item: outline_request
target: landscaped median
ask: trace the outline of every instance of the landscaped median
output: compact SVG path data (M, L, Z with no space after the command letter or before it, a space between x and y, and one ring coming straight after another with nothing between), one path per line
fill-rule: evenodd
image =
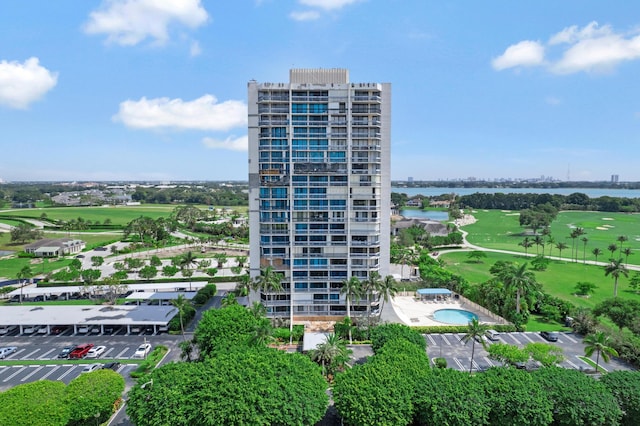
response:
M141 364L147 360L128 358L124 359L100 358L96 359L82 359L78 360L62 359L36 360L0 360L0 366L32 365L64 365L87 364L114 362L119 362L123 364Z
M144 360L139 360L140 364L137 369L131 372L130 375L133 378L139 378L151 372L164 357L168 352L168 347L161 345L157 345L154 349Z

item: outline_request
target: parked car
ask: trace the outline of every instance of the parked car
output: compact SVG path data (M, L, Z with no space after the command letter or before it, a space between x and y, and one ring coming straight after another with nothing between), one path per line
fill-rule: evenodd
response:
M65 326L54 326L51 330L51 334L57 335L60 334L65 331L69 327Z
M113 362L106 363L101 367L104 369L110 369L114 371L116 371L120 368L121 364L119 362L115 362L115 361Z
M5 335L10 333L15 330L16 330L17 326L15 325L9 325L7 326L0 326L0 335Z
M68 358L69 354L74 350L76 346L65 346L60 352L57 357L63 359Z
M4 359L8 356L17 351L17 347L13 346L9 347L4 347L0 348L0 359Z
M496 331L492 329L488 329L490 330L486 330L485 335L489 340L494 341L498 341L499 339L499 333Z
M81 374L84 373L89 373L98 370L102 368L102 364L96 363L94 364L90 364L86 366L82 369Z
M89 332L89 327L87 326L78 326L77 329L77 333L80 334L85 334Z
M37 333L40 334L48 334L49 332L48 326L44 325L43 326L39 326L37 329Z
M94 346L95 345L90 343L88 344L83 344L79 345L70 352L68 358L71 359L79 359L84 358L87 354Z
M147 343L144 343L139 346L136 350L133 356L133 358L145 358L150 351L151 349L151 344Z
M548 341L554 342L558 341L559 333L555 331L544 331L540 333L543 338Z
M85 357L86 358L97 358L103 354L107 347L103 346L96 346L98 347L91 348L87 353Z
M26 325L28 326L24 326L22 332L24 334L33 334L36 330L36 326L30 325Z

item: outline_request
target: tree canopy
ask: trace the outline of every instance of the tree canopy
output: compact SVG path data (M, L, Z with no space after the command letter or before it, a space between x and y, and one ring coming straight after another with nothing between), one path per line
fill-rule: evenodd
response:
M308 357L298 354L291 354L274 349L256 346L237 348L215 354L214 358L201 362L167 364L153 371L146 382L137 385L130 391L127 412L137 426L228 425L314 424L322 418L328 404L325 382L320 370Z

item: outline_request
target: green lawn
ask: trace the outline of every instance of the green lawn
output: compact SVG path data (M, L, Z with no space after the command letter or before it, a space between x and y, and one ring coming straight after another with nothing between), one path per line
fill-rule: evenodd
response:
M540 272L534 271L537 281L541 283L545 292L568 301L579 307L587 307L591 308L603 300L613 297L613 279L605 276L603 267L579 263L552 261L547 270ZM510 261L521 263L529 260L525 257L498 253L486 252L487 256L481 263L470 262L467 257L467 252L453 252L440 255L446 264L446 268L463 276L473 283L479 283L485 281L491 277L489 269L497 260ZM589 298L574 296L574 287L578 281L592 282L598 286ZM618 286L619 297L634 299L640 301L640 294L634 293L628 286L628 278L621 277Z
M598 261L605 261L612 255L606 248L611 244L621 245L617 240L618 236L626 236L628 240L621 244L623 248L631 248L634 252L628 259L629 264L640 265L640 215L619 213L566 211L559 213L558 217L551 225L551 235L556 242L551 246L545 243L544 254L558 256L559 252L555 247L556 243L563 242L569 247L562 252L562 257L571 258L572 245L576 247L578 259L595 260L595 256L591 253L594 248L599 248L604 253L598 257ZM519 226L519 217L517 212L494 210L475 210L470 213L477 218L477 222L462 228L469 233L468 241L473 244L488 248L525 252L524 247L517 245L524 240L523 232L526 230ZM570 238L571 230L576 227L582 227L586 233L574 240ZM528 249L528 253L542 253L543 247L535 245ZM582 241L583 237L587 238L586 244ZM619 252L615 252L615 256L619 257Z
M42 214L46 214L47 218L53 220L67 220L76 219L80 217L86 220L97 221L102 224L106 219L110 219L113 224L118 225L125 225L132 220L142 216L147 216L156 219L160 217L166 217L175 209L176 205L143 205L139 206L118 206L98 207L94 206L86 207L57 207L26 209L16 209L4 212L2 214L38 219Z
M72 259L67 259L45 260L43 263L41 259L21 258L11 258L0 261L0 277L11 279L16 278L16 274L25 266L30 266L33 272L37 275L45 274L49 272L63 268L69 265Z
M109 206L105 207L99 206L75 207L56 207L25 209L18 209L3 211L1 215L10 216L17 216L36 219L40 218L42 214L46 214L47 218L51 220L68 220L80 218L94 222L104 223L105 219L110 219L113 225L126 225L131 221L141 216L145 216L155 219L162 217L167 217L178 206L173 204L147 204L138 206ZM235 206L231 207L215 207L215 208L235 210L241 214L246 214L248 210L248 206ZM203 210L208 210L209 206L198 205L197 207Z

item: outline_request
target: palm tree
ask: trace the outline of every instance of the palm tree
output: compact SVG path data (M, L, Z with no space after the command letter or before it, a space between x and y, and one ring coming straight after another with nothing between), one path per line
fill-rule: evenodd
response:
M574 229L573 233L575 233L576 238L586 234L584 228L578 227ZM575 261L577 261L578 257L578 246L576 246L575 253Z
M548 244L550 249L549 252L549 256L551 256L551 251L554 246L555 242L555 237L554 239L553 235L549 234L547 238L547 244Z
M398 291L397 286L396 288L397 283L392 275L387 275L382 281L379 289L382 300L382 304L379 311L381 316L382 311L384 307L384 303L395 297Z
M536 235L533 241L533 242L536 246L536 253L538 256L540 246L542 247L542 251L544 255L544 240L540 235Z
M583 264L586 264L586 247L588 240L588 238L586 237L582 237L581 240L583 243Z
M484 348L486 347L486 343L484 339L484 334L488 327L488 325L480 324L477 318L473 318L468 324L466 333L461 340L465 345L468 341L472 341L472 350L470 367L469 372L471 375L473 367L473 362L475 350L475 342L479 341Z
M377 271L373 270L374 271L370 271L368 279L363 282L363 292L366 297L367 309L367 333L369 333L371 325L370 319L371 313L371 304L375 300L370 300L370 296L374 296L375 294L379 292L382 282L382 278Z
M271 266L267 266L266 268L261 269L260 273L261 274L254 279L254 289L257 291L261 291L265 293L281 292L285 290L282 285L283 275L282 273L278 272ZM292 342L293 330L293 301L292 294L290 294L290 343ZM270 297L267 293L267 300Z
M24 302L23 301L23 288L26 284L28 279L33 278L34 274L30 266L26 265L28 266L25 266L18 272L16 276L17 276L18 280L24 280L20 287L20 303Z
M345 296L346 307L347 309L347 316L351 321L351 303L355 297L355 299L359 299L362 294L362 284L358 277L353 276L349 279L343 281L342 286L339 293ZM352 336L352 332L350 327L349 330L349 343L352 344L353 343Z
M598 255L599 257L602 253L602 251L601 249L596 247L590 252L595 256L595 260L596 264L598 260Z
M339 338L336 334L332 333L327 336L325 342L317 345L316 349L311 352L311 358L313 361L321 364L323 375L327 376L334 373L335 370L343 367L348 359L349 352L344 341Z
M633 252L631 248L627 247L623 249L621 249L621 253L625 255L625 262L628 266L628 257L633 254Z
M518 244L518 245L522 246L525 250L525 256L529 255L528 254L528 248L529 248L535 244L531 241L530 241L528 237L525 237L523 241Z
M624 235L621 235L616 238L616 239L620 244L620 250L622 250L622 245L623 247L624 242L628 241L628 237Z
M610 259L609 264L605 266L605 276L611 275L614 279L614 297L617 297L618 278L622 275L628 278L629 271L622 262L622 259Z
M240 266L242 268L246 264L247 260L247 256L237 256L236 259L238 266Z
M260 319L261 318L266 317L266 307L260 302L255 300L249 309L249 310L256 319Z
M618 246L614 243L608 245L607 250L611 252L611 257L613 258L615 251L619 250L618 249Z
M594 350L597 354L596 363L596 372L599 372L599 360L601 355L604 362L608 362L611 356L618 356L617 351L613 347L609 346L610 337L603 332L599 331L586 337L583 341L585 344L585 355L589 357L593 354Z
M239 295L242 296L249 296L249 295L251 288L251 280L250 275L247 273L240 276L236 286L236 290L237 290Z
M192 251L189 251L183 255L180 260L180 265L181 269L189 271L191 268L197 265L197 261ZM189 283L189 287L191 292L191 284L192 282L190 278ZM192 275L186 274L190 277Z
M521 296L529 292L535 283L535 277L533 273L527 270L528 263L524 263L523 265L512 264L507 266L501 273L500 277L504 283L507 290L510 291L515 291L516 295L516 313L520 313L521 307Z
M561 260L562 256L562 250L568 248L568 245L562 242L558 242L556 245L556 247L559 251L559 257Z
M265 346L273 341L273 328L270 321L266 318L262 318L256 325L251 336L250 341L250 345L255 346Z
M575 239L578 237L577 232L577 228L576 228L572 230L569 237L570 238L572 239L571 254L571 258L572 262L573 260L574 254L573 256L575 244Z
M183 318L185 310L190 304L190 302L183 294L179 294L176 299L171 300L171 304L178 309L178 312L180 321L181 333L185 342L186 340L184 329Z
M229 291L221 300L221 306L223 307L227 307L238 304L238 302L234 293L230 292Z

